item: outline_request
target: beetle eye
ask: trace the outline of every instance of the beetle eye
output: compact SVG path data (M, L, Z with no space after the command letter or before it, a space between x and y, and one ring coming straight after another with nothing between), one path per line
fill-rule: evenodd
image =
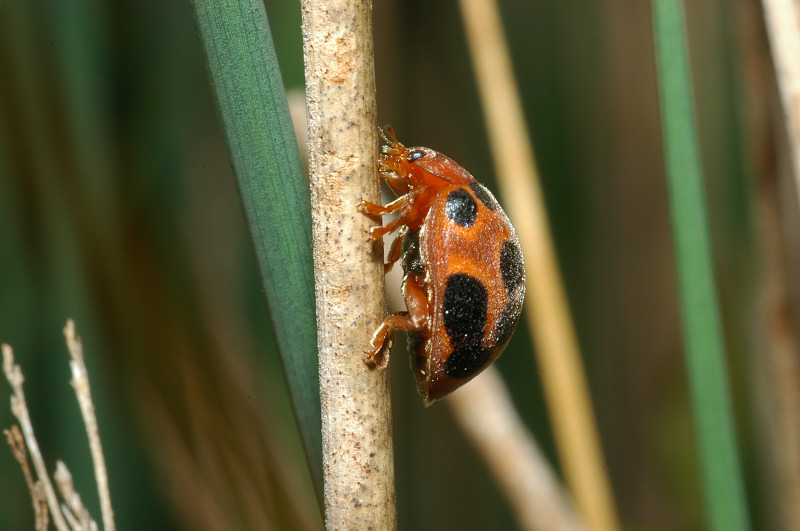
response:
M408 154L407 159L408 162L413 162L425 156L425 152L421 150L414 150Z

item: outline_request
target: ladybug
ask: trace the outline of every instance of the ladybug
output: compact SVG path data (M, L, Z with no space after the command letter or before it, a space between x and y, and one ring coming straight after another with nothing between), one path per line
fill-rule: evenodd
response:
M473 378L498 357L508 342L519 320L525 291L525 271L521 247L514 228L491 192L453 160L429 148L419 147L407 148L397 140L392 129L388 127L381 134L384 141L379 162L379 172L399 198L384 206L362 201L357 210L368 215L396 214L396 218L369 231L370 238L376 240L397 230L398 234L391 246L385 268L387 273L402 256L403 279L402 290L408 310L389 314L375 332L365 361L372 367L386 368L396 329L408 331L412 370L415 374L419 392L428 404L443 397Z

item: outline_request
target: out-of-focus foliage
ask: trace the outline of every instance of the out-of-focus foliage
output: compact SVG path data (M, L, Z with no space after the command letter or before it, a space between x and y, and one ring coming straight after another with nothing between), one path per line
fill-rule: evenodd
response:
M251 0L230 0L225 2L194 0L192 4L214 94L220 123L259 268L261 283L270 313L273 331L318 500L322 499L323 486L319 372L317 360L317 329L311 234L311 211L308 182L304 169L268 21L263 6Z

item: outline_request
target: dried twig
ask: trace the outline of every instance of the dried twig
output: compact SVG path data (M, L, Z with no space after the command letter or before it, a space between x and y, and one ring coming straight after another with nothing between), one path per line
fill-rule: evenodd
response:
M7 379L14 393L11 399L11 411L19 421L36 473L39 482L41 482L44 493L54 524L59 531L70 531L60 511L56 495L51 482L35 436L26 403L23 388L24 377L20 368L14 361L13 352L9 345L2 344L3 358L3 369Z
M796 193L800 196L800 3L794 0L762 0L764 14L776 72L777 82L784 114L785 125Z
M97 525L92 519L88 511L83 504L79 494L75 491L73 481L71 474L64 463L60 459L57 463L54 478L60 494L65 501L62 505L62 511L73 529L92 531L97 531Z
M38 531L46 531L48 522L47 501L40 483L34 481L29 465L24 438L17 425L13 425L10 429L4 430L4 434L15 458L19 463L24 475L30 494L35 516L35 529Z
M585 528L573 510L572 504L546 459L541 453L534 438L525 428L515 409L497 369L490 366L478 377L445 400L460 425L489 466L508 498L522 529L542 531L577 531Z
M762 452L771 487L765 497L770 502L768 514L774 527L780 529L800 529L800 455L797 450L800 445L800 363L796 333L791 316L796 300L790 300L794 282L790 280L796 267L795 230L797 204L784 200L789 189L787 179L791 179L795 191L794 201L800 200L800 2L789 0L762 0L762 6L782 112L777 127L781 128L786 141L778 142L777 163L770 161L763 172L758 195L763 247L764 281L762 302L766 325L765 348L753 353L751 374L760 392L756 392L758 413L758 433L766 446ZM767 100L758 68L749 67L755 88L753 97ZM774 144L774 132L770 131L763 136L760 148ZM759 58L750 62L760 67L762 62ZM751 43L744 49L760 49Z
M72 360L70 364L72 372L72 378L71 383L76 393L89 440L90 449L93 461L100 502L104 528L107 531L115 531L115 526L108 482L107 471L99 435L98 427L86 368L84 363L82 343L79 337L75 335L75 326L73 320L69 318L63 331Z
M22 387L24 379L21 369L14 361L13 352L10 346L2 344L4 373L12 388L11 408L21 425L22 435L16 425L4 432L7 440L23 471L33 501L37 530L46 530L48 526L48 512L53 515L53 521L58 531L96 531L98 527L91 517L74 488L71 475L62 461L57 462L54 478L60 493L65 502L60 506L34 434ZM68 348L72 358L71 365L73 377L71 383L76 392L89 438L105 529L111 531L115 529L109 492L107 474L86 370L84 362L81 340L75 335L73 320L68 320L64 332ZM37 479L32 477L26 453L30 453Z

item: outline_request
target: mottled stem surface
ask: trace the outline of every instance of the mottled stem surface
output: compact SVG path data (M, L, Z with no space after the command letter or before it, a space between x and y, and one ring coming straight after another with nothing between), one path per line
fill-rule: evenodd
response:
M327 529L394 529L396 524L392 437L388 374L385 370L369 369L364 362L364 352L385 311L381 246L370 241L366 231L378 222L356 212L359 201L380 202L376 170L377 138L371 14L371 2L349 0L306 0L302 1L304 51L308 108L308 143L318 329L325 515Z

